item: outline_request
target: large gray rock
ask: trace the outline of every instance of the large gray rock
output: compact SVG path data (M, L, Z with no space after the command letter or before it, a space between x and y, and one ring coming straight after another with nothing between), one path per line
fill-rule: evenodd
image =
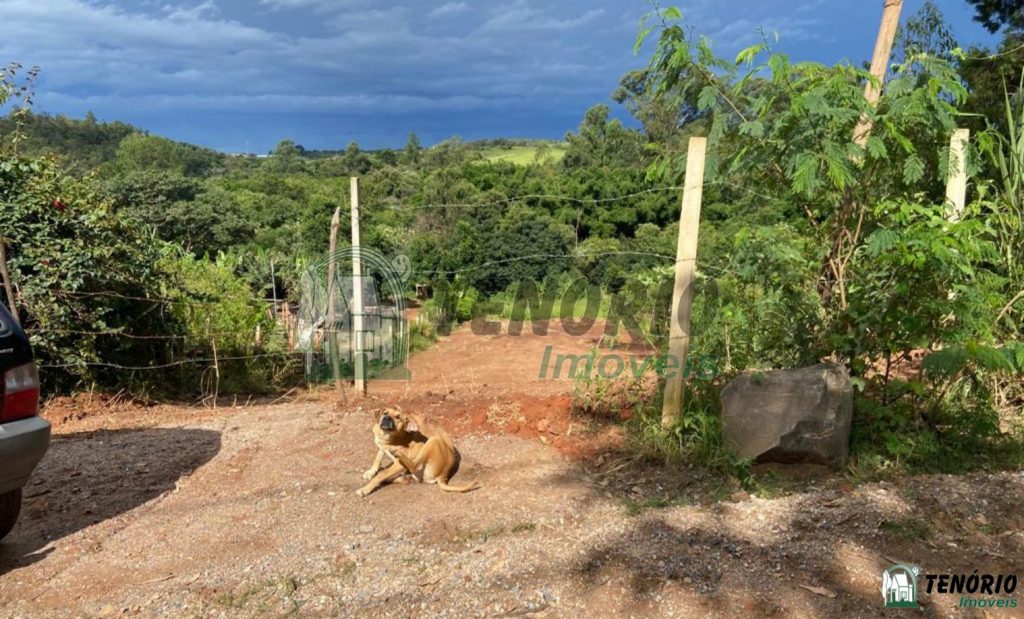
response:
M722 392L722 430L725 441L740 457L773 462L811 462L840 467L844 462L848 453L853 403L853 391L849 376L844 366L833 364L820 364L800 369L744 374L731 381Z

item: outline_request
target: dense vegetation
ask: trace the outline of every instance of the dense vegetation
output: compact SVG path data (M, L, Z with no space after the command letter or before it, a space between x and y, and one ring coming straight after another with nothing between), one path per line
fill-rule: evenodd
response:
M0 165L0 226L8 245L20 310L54 389L128 386L162 396L208 391L211 378L201 360L217 354L229 360L220 371L222 392L273 389L296 379L300 364L287 350L264 301L271 295L296 300L305 267L326 252L331 213L347 202L349 176L361 176L365 244L387 254L406 253L414 266L413 283L432 284L435 294L425 309L445 328L447 319L511 312L520 283L528 280L544 293L566 290L574 281L665 313L675 251L680 184L687 136L707 135L710 147L698 259L694 354L717 360L719 380L694 384L680 425L665 432L655 426L657 402L646 401L632 424L658 452L726 462L717 446L716 393L725 377L748 368L791 367L830 358L848 365L858 389L853 469L872 472L898 466L950 469L991 463L1020 465L1023 348L1019 343L1024 310L1024 106L1019 89L1024 53L1014 17L990 17L1010 24L998 49L961 51L934 4L928 3L903 29L881 101L872 107L862 94L868 73L857 66L795 62L763 42L732 60L716 56L708 40L694 39L675 9L662 10L640 36L656 41L649 68L626 75L613 95L642 125L634 130L611 118L608 106L594 105L561 144L498 140L470 144L454 138L425 149L413 134L402 149L367 152L354 143L337 152L311 152L285 139L266 157L231 156L157 137L122 124L36 115L24 104L0 122L5 147ZM971 205L960 221L950 221L944 199L949 135L965 123L973 128ZM31 75L19 78L13 66L0 80L0 103L31 98ZM655 345L664 346L664 324L650 319L634 326ZM851 138L862 117L874 128L861 144ZM339 238L349 238L346 217Z

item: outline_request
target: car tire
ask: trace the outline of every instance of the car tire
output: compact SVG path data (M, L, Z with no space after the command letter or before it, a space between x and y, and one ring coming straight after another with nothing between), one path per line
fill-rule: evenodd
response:
M0 541L13 529L19 515L22 501L22 493L21 489L17 489L0 495Z

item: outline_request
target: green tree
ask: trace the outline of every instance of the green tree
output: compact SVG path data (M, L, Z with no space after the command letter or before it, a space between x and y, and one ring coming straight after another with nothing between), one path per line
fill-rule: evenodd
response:
M680 151L683 147L687 133L700 130L699 123L700 116L695 108L681 97L652 96L647 84L648 72L644 70L636 70L628 73L621 78L619 87L613 92L612 97L616 102L626 105L630 112L642 125L644 134L653 147L661 152ZM689 124L688 131L683 129Z
M969 91L969 96L963 110L968 113L963 121L977 134L991 124L1004 132L1008 131L1004 94L1008 92L1012 100L1020 97L1019 86L1021 72L1024 67L1024 33L1016 30L1007 30L997 47L993 50L977 47L971 48L960 62L960 71Z
M305 164L302 156L305 151L303 147L297 144L291 139L282 139L271 152L269 157L265 165L268 171L280 174L286 174L299 172L304 170Z
M716 56L706 38L695 42L680 22L681 12L669 8L659 15L665 21L649 66L653 96L696 91L698 109L707 117L709 148L706 168L708 181L756 189L760 195L779 196L806 213L806 225L817 237L817 247L831 247L823 257L822 300L836 322L851 308L851 297L863 289L856 282L855 258L867 235L884 223L883 213L870 211L868 206L901 196L916 197L923 191L938 191L926 162L936 143L944 143L956 125L956 103L962 102L966 93L956 72L945 60L920 55L897 67L876 107L868 103L862 91L867 71L846 63L829 67L811 62L792 63L786 55L772 52L765 42L741 51L733 62ZM656 176L682 168L684 160L671 152L651 168ZM851 140L854 128L862 117L870 119L875 128L863 147ZM826 350L850 361L853 350L845 343L822 340Z
M0 118L0 136L13 136L19 124L24 137L19 146L21 154L32 156L52 154L60 155L63 164L72 171L79 174L91 171L103 164L113 161L120 143L126 137L139 131L131 126L120 122L100 123L92 115L83 120L77 120L60 115L56 116L33 113L26 108Z
M177 142L161 137L135 133L124 138L119 145L112 165L115 173L126 173L145 170L176 173L187 176L206 176L216 169L221 163L222 156L211 150Z
M610 110L607 105L599 104L587 109L576 133L570 132L565 136L568 147L563 162L565 168L635 167L644 164L644 138L639 132L625 128L617 119L609 119Z
M56 366L43 374L49 388L70 387L87 376L97 376L86 364L158 357L150 348L140 346L138 342L93 334L128 329L160 334L174 329L173 321L162 324L151 303L135 300L158 293L161 280L156 266L163 246L129 218L115 217L91 181L70 176L51 158L28 158L0 155L0 227L5 235L12 278L17 290L18 308L41 364Z
M905 63L916 55L923 54L940 58L949 61L953 60L953 50L959 46L943 13L933 0L926 0L914 15L909 18L899 29L894 46L893 59L895 63Z
M193 201L201 189L201 184L197 179L170 172L164 172L152 170L140 170L121 173L104 179L103 188L117 210L142 221L148 220L172 207L175 203Z
M1008 26L1013 29L1019 29L1024 27L1024 3L1020 0L967 0L975 9L975 19L991 32L996 32L1003 27Z
M414 132L410 132L407 139L403 152L402 160L404 164L411 166L415 166L420 163L422 148L418 135Z
M370 170L372 163L370 159L360 148L357 142L353 141L347 145L343 158L344 165L349 175L356 176L361 176L365 174Z

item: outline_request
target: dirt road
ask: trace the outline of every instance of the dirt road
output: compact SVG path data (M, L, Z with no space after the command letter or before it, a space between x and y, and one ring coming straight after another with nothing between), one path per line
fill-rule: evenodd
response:
M558 341L563 335L478 339L461 330L413 360L413 383L377 387L379 400L418 406L451 425L465 460L456 481L481 481L482 490L462 495L443 494L434 485L392 485L362 500L353 495L373 454L365 409L378 403L339 405L328 391L281 403L209 409L170 406L150 407L54 406L55 440L28 493L23 519L0 548L0 616L412 616L879 616L881 571L895 560L916 563L929 573L1024 574L1024 478L1019 472L927 477L856 486L839 477L814 474L790 481L785 472L774 489L753 497L693 469L669 470L631 461L615 449L585 450L581 444L615 437L614 429L582 435L568 427L566 383L538 380L535 363L553 337L562 352L588 350L590 340ZM921 595L927 615L968 615L955 594Z

